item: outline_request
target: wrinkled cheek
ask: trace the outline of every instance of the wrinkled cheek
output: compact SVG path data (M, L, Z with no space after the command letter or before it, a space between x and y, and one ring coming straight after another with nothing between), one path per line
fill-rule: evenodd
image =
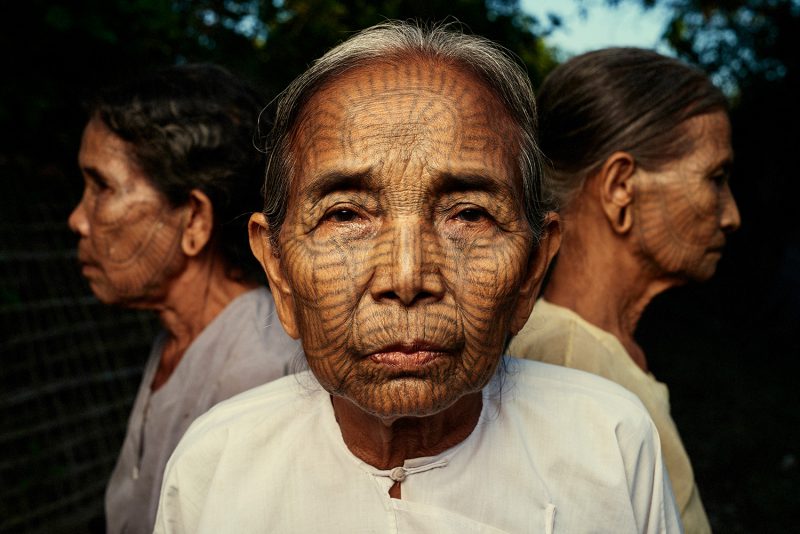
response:
M501 347L508 329L510 316L517 297L521 276L519 258L514 249L508 249L492 243L480 243L470 247L454 259L456 279L449 283L460 286L458 301L464 315L465 333L472 346L478 347L480 351L494 351L497 347Z
M142 201L129 203L115 209L98 209L94 215L94 250L99 259L118 264L125 264L134 262L152 250L161 252L174 243L180 224L177 216L170 219L170 212L166 207L154 202Z
M95 259L101 264L106 277L107 290L115 292L117 298L124 300L153 294L161 290L182 267L182 255L180 247L181 234L179 221L170 219L163 213L159 216L124 218L98 225L93 242Z
M309 240L295 243L286 256L287 273L293 290L301 336L305 350L312 353L340 350L344 347L349 338L354 311L357 307L359 290L368 278L367 267L362 254L332 241L320 243Z

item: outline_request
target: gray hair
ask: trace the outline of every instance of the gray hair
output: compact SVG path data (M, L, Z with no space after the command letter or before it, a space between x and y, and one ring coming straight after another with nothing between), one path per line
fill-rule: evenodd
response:
M625 151L633 156L638 166L651 171L657 171L669 162L682 158L692 150L694 139L687 135L684 126L687 119L707 113L727 110L726 98L703 71L684 62L649 50L634 48L607 48L579 55L560 65L547 76L539 91L539 119L542 126L540 144L552 166L548 170L548 184L561 206L567 206L580 192L587 177L596 172L615 151Z
M289 85L278 101L274 125L267 139L268 162L264 187L264 214L268 222L273 243L277 246L277 236L284 221L293 166L291 147L292 132L305 105L329 80L351 69L379 61L401 61L412 57L428 59L462 68L475 76L499 98L518 127L518 168L523 190L522 207L537 244L541 236L544 218L551 205L544 195L541 151L537 144L536 106L533 92L528 76L508 51L487 39L453 30L450 23L424 27L416 23L392 21L373 26L360 32L329 51Z

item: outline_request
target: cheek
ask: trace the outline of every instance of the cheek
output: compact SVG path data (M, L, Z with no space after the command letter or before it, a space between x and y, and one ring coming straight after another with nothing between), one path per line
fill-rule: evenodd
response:
M711 181L702 177L693 176L684 178L681 188L673 186L673 189L680 189L680 194L675 193L670 197L676 199L672 203L672 212L671 223L681 235L687 236L687 241L702 246L707 246L718 230L719 202L719 192L717 186Z
M508 330L511 315L525 270L529 244L523 235L507 234L494 239L477 239L464 246L452 246L447 263L451 267L448 271L448 282L456 296L456 301L464 316L467 333L476 343L491 346L502 343Z
M90 215L92 230L89 242L91 258L101 265L109 284L120 297L129 297L151 292L161 287L174 272L179 269L181 229L180 214L157 200L141 199L115 203L96 203Z
M283 243L284 267L291 285L296 314L305 351L312 355L318 352L332 352L345 346L349 338L349 330L359 297L369 280L370 264L368 253L372 245L368 241L348 242L332 238L318 240L304 236L299 238L289 239Z
M176 221L170 219L170 211L167 206L155 199L133 199L128 201L108 202L97 202L89 215L92 227L91 239L95 255L99 259L118 264L131 263L142 255L146 250L151 248L162 249L164 245L172 242L178 225Z
M719 196L713 183L684 180L672 180L645 184L639 189L635 206L640 242L643 252L654 260L663 271L675 273L694 270L703 262L709 247L720 244L721 234L718 221L719 215Z

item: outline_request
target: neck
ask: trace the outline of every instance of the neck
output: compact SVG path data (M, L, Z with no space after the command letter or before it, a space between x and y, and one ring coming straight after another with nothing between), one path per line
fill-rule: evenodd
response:
M477 424L482 408L482 395L481 391L463 396L452 406L434 415L422 417L381 418L364 411L347 399L337 396L332 397L333 408L345 442L352 453L367 463L379 469L388 469L400 466L408 459L437 455L465 440L471 433Z
M160 320L167 333L167 339L164 345L158 370L151 386L154 391L162 386L168 379L182 358L187 348L230 302L256 285L230 279L221 261L214 261L210 258L198 259L193 258L188 261L186 269L172 281L163 302L156 307Z
M640 256L632 252L625 237L606 233L597 224L580 226L577 220L575 226L565 234L556 264L543 296L552 303L571 309L588 322L614 335L620 342L637 365L647 371L646 357L634 338L634 332L645 308L655 296L676 284L675 280L660 277Z

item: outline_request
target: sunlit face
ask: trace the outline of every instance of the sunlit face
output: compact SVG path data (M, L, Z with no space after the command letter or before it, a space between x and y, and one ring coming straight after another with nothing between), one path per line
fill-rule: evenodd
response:
M481 390L496 369L523 280L527 279L532 236L520 206L521 188L515 165L515 130L500 102L483 86L461 71L437 64L411 61L401 66L377 65L357 69L329 84L306 105L292 144L295 161L287 216L279 238L281 270L291 286L293 314L311 370L329 392L347 398L367 412L384 417L429 415L447 408L464 395Z
M728 233L738 228L740 221L738 210L727 180L732 158L730 123L725 112L716 112L695 117L686 122L686 135L694 137L694 148L692 152L657 172L639 171L636 183L636 229L642 255L660 272L691 280L704 280L713 275Z
M135 306L144 305L161 297L168 283L184 263L180 248L182 211L170 207L165 197L153 187L130 158L128 145L111 131L98 119L91 119L84 130L78 159L85 183L84 193L81 200L69 217L69 227L79 235L78 256L82 271L95 295L103 302Z

